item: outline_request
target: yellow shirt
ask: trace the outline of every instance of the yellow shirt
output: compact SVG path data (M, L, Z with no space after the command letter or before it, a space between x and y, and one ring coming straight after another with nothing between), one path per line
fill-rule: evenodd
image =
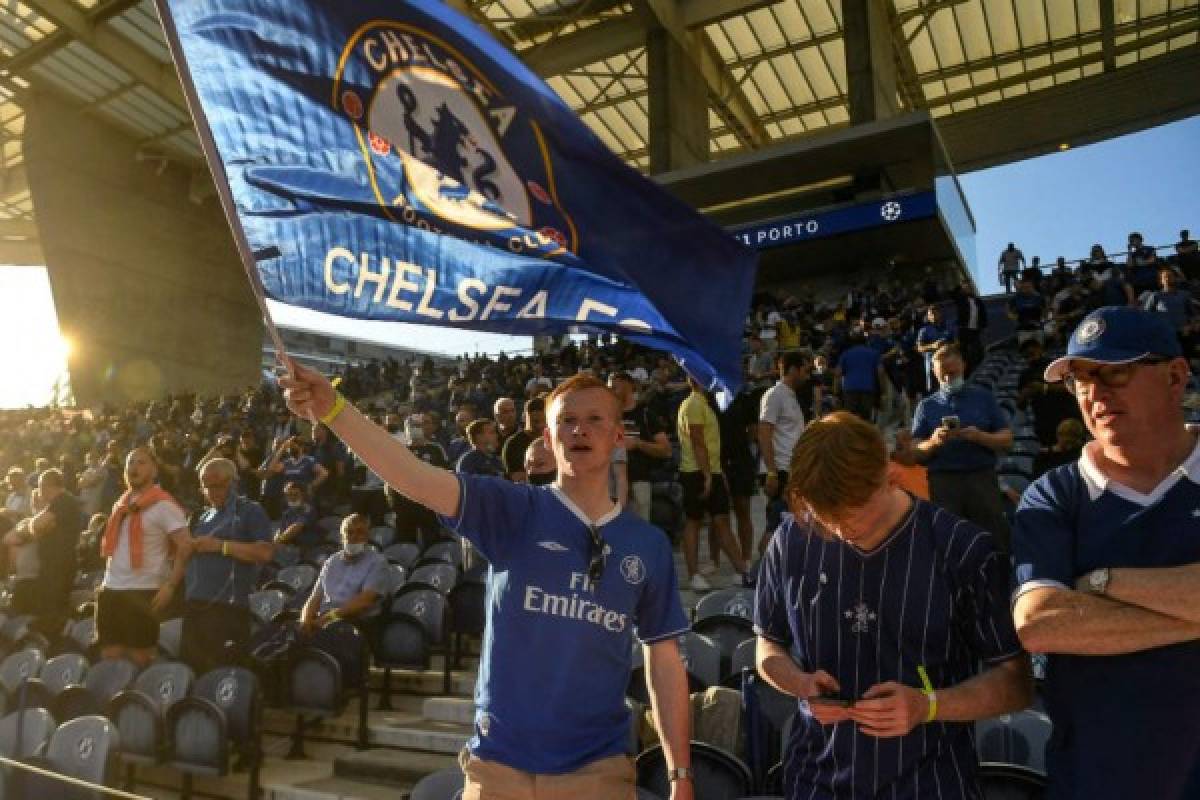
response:
M778 326L778 344L780 350L785 351L799 348L800 344L799 327L790 323L786 319L782 319Z
M717 417L704 394L694 390L679 408L677 419L677 429L681 447L680 472L700 472L690 435L691 425L702 425L704 439L708 455L711 474L721 474L720 438Z

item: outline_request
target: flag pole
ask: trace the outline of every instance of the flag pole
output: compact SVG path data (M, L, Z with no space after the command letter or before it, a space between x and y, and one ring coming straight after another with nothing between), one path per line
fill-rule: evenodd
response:
M211 173L220 202L233 236L234 242L270 339L275 347L276 357L291 376L292 370L282 339L274 323L267 303L256 260L236 212L236 205L230 189L227 175L189 70L186 66L187 62L167 0L155 0L155 6L165 33L166 42L183 89L185 101L195 125L200 145Z

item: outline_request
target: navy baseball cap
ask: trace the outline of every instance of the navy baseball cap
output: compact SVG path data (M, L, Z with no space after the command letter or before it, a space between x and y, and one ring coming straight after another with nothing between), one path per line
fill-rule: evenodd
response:
M1062 381L1071 361L1079 359L1103 364L1127 363L1151 356L1174 358L1183 354L1177 337L1160 314L1129 307L1109 306L1096 310L1082 320L1070 338L1067 354L1053 361L1045 370L1044 377L1047 382Z

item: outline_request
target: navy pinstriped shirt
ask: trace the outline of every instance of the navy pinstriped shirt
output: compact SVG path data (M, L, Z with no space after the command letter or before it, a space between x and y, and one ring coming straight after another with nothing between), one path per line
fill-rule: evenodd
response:
M868 554L839 539L825 539L802 522L786 515L765 556L756 598L755 627L757 634L789 648L804 672L822 669L837 678L846 699L859 699L871 686L891 680L919 688L918 666L925 666L934 688L954 686L978 673L980 661L989 666L1021 654L1009 611L1010 571L1005 559L995 551L991 534L927 502L916 499L909 513L881 545ZM785 793L789 800L860 797L961 799L982 797L975 781L977 760L971 723L920 724L904 737L878 738L859 733L853 721L824 727L808 714L807 704L800 703L785 751Z

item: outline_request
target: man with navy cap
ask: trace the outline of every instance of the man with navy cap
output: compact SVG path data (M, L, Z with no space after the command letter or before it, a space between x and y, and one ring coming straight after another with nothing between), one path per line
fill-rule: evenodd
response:
M1087 444L1079 461L1050 471L1027 490L1016 513L1013 544L1016 567L1014 619L1020 637L1027 650L1050 654L1044 696L1055 729L1045 752L1052 798L1147 798L1181 800L1200 797L1200 443L1186 427L1181 404L1190 374L1176 337L1159 315L1126 307L1104 307L1086 317L1071 336L1067 354L1046 367L1046 381L1065 381L1096 441Z

